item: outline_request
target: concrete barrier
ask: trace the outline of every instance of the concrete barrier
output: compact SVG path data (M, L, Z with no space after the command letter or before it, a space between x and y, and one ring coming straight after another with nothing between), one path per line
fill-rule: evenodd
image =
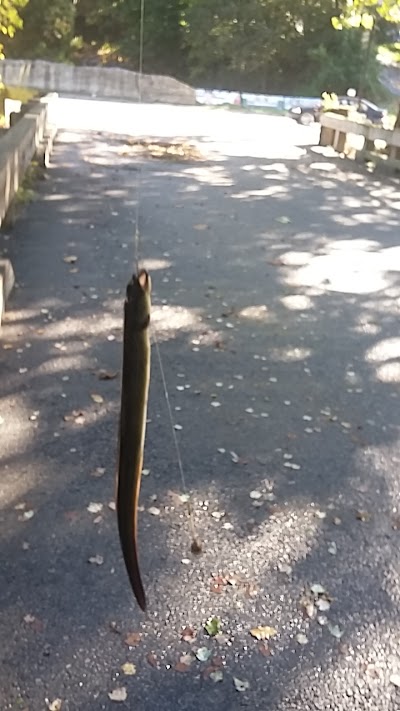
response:
M14 198L23 181L27 169L32 160L37 155L44 165L48 158L48 153L46 149L49 135L54 139L54 129L48 126L47 116L48 110L48 101L55 99L53 94L42 99L29 103L20 114L14 114L13 125L0 140L0 227L12 208ZM6 301L12 288L14 281L12 265L8 259L0 259L0 324Z
M141 78L139 88L139 73L117 67L105 67L77 66L39 60L17 60L7 59L0 62L0 72L3 83L10 86L20 86L47 92L52 91L60 93L137 101L141 100L149 103L153 102L196 105L196 94L194 89L188 85L168 76L143 74Z

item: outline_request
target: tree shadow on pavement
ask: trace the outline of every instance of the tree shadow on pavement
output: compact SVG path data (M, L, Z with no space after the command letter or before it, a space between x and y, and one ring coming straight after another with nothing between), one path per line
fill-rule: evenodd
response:
M3 584L0 599L4 645L1 676L9 709L22 701L35 710L44 699L63 698L63 708L114 708L106 694L117 686L128 686L127 708L153 709L163 701L163 708L200 709L207 703L222 709L255 708L276 710L338 707L342 700L361 710L375 703L383 711L396 709L395 689L388 683L399 653L394 640L399 611L398 428L400 249L397 245L399 194L396 182L376 180L358 166L308 151L300 160L221 156L221 160L188 165L147 160L141 167L141 258L152 273L154 288L153 322L165 370L184 464L187 489L192 493L195 525L204 545L201 557L190 555L190 530L158 365L154 352L145 465L151 473L143 478L139 551L150 610L144 618L134 606L121 559L112 507L119 398L123 292L132 266L137 171L102 138L85 135L75 143L59 142L51 175L4 245L11 254L20 287L13 297L2 333L2 530ZM179 638L186 624L199 631L193 649L205 646L213 652L214 665L193 660L186 675L173 669L190 645ZM308 616L300 601L312 584L322 585L331 609ZM203 634L202 625L212 614L222 619L222 645ZM262 646L248 632L257 625L272 625L278 633ZM130 650L123 640L133 630L143 633L139 647ZM120 666L128 659L138 667L134 680L120 674ZM213 683L208 674L222 663L223 683ZM233 676L249 684L242 694L235 690ZM96 514L87 511L90 502L104 505ZM102 369L112 378L98 379Z

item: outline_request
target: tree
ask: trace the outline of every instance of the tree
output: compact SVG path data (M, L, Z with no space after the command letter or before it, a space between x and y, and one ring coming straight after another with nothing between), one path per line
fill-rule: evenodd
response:
M99 63L123 63L133 69L138 69L139 54L141 4L139 0L78 0L75 27L76 40L74 42L79 48L76 57ZM170 73L180 78L184 78L186 74L185 53L183 46L183 29L181 25L181 13L186 0L146 0L144 11L144 71L156 73Z
M75 4L72 0L30 0L22 6L21 15L23 30L16 37L6 42L7 55L20 58L38 58L62 61L68 57L74 29Z
M4 36L3 43L5 38L13 38L17 29L22 29L22 20L20 14L21 10L26 4L28 0L7 0L4 2L0 2L0 33ZM4 44L0 41L0 57L4 57L3 52Z
M391 22L400 23L400 0L347 0L338 3L340 12L332 16L332 23L335 29L352 28L361 28L371 31L377 18Z

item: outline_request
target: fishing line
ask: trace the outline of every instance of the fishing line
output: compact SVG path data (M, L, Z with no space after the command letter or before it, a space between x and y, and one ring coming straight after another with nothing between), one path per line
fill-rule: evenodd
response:
M134 261L136 273L139 273L139 267L140 231L140 218L141 186L142 164L140 160L138 169L136 173L136 208L135 223L134 246ZM141 0L140 9L139 61L138 82L138 101L140 107L142 104L142 86L143 64L144 32L145 0Z
M180 474L183 490L185 495L192 537L191 551L194 553L201 553L201 546L198 541L196 534L191 503L186 483L180 448L174 424L174 420L170 402L168 389L159 346L155 330L152 330L152 336L156 351L161 375L162 384L174 442L178 467ZM134 243L134 261L137 275L139 272L140 246L141 231L140 230L140 219L142 164L141 160L136 175L136 209ZM141 0L140 7L140 23L139 56L138 89L139 106L142 105L142 89L144 34L145 0Z
M188 491L183 467L181 454L178 439L176 432L172 410L162 360L156 333L152 333L159 365L166 403L170 421L172 434L175 446L177 461L182 483L187 505L192 537L192 542L191 549L193 553L197 553L201 552L201 547L197 539L192 508Z

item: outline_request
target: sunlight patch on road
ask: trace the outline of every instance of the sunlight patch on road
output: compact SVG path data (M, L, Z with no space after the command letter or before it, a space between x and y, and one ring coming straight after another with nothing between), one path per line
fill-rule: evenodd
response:
M183 172L187 175L195 179L202 184L207 184L213 186L230 186L234 185L234 181L226 170L220 166L213 165L208 167L204 166L200 166L186 169Z
M307 310L313 308L313 302L308 296L301 294L293 294L281 298L280 300L283 305L289 310L298 311L302 311Z
M238 316L246 319L263 322L270 320L271 314L268 308L264 303L260 305L256 305L245 307L238 312Z
M348 240L343 242L337 241L327 249L327 254L312 256L306 264L297 270L292 270L285 276L285 283L295 286L316 286L329 291L335 291L345 293L362 294L375 293L388 288L393 285L393 278L389 272L400 271L400 248L392 248L388 250L370 251L371 246L368 242L362 247L355 241ZM285 261L285 254L281 259Z
M288 195L288 187L281 185L274 185L268 187L257 190L252 190L244 191L230 195L231 199L238 199L259 198L279 196L280 197Z
M270 349L268 353L269 357L272 361L289 363L294 362L304 361L312 355L311 349L305 348L291 347L289 346L284 348L278 348Z
M153 308L151 322L152 327L156 332L158 341L167 341L174 337L183 331L198 331L204 328L204 323L201 316L200 310L196 309L191 309L181 306L164 305L160 306L154 305Z

